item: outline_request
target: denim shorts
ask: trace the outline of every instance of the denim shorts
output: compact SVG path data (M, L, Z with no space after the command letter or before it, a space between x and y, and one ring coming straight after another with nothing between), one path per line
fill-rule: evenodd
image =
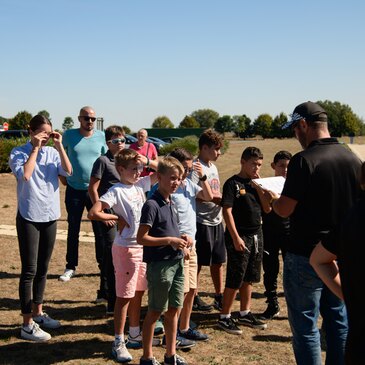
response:
M164 312L170 307L175 308L182 308L184 297L184 282L183 259L177 260L164 260L151 262L147 264L148 299L148 304L149 310Z

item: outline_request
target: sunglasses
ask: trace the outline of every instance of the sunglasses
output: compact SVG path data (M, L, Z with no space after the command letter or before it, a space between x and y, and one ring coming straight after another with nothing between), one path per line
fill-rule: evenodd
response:
M80 117L82 118L86 121L89 122L91 120L93 122L94 122L96 121L96 117L82 116Z
M109 142L115 145L119 143L125 143L126 139L125 141L125 138L115 138L117 139L113 139L106 142Z

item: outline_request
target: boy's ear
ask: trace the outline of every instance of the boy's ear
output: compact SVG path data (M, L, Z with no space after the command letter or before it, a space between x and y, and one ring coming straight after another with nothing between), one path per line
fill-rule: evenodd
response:
M272 169L276 170L275 169L276 166L274 162L272 162L271 165Z

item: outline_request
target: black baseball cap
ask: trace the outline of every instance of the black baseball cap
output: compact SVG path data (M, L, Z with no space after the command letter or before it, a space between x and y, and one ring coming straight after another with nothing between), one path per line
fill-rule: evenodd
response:
M298 105L294 110L292 114L290 114L291 119L286 123L284 125L281 129L285 129L291 126L299 120L304 119L308 122L317 122L315 121L327 122L327 113L319 104L309 101Z

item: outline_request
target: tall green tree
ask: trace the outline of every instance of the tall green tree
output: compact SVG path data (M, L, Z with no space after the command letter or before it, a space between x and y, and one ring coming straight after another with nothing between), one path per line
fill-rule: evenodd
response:
M219 117L219 113L211 109L200 109L191 113L191 116L198 122L200 127L203 128L213 128L215 124Z
M256 135L261 135L263 139L264 138L269 138L271 135L271 125L272 127L273 118L268 114L260 114L255 120L253 125L254 131Z
M225 134L226 132L230 132L232 131L234 126L234 122L232 117L228 115L224 115L224 116L218 118L214 126L214 128L217 132Z
M152 128L174 128L174 124L171 121L167 116L160 116L156 118L155 119L152 124Z
M328 125L331 135L338 137L340 137L343 135L355 134L359 134L362 129L362 121L352 110L350 106L346 104L342 104L338 101L332 102L328 100L316 102L326 110L328 118Z
M32 114L26 111L20 111L22 112L18 112L14 117L15 118L10 119L9 124L9 129L17 129L15 130L24 129L28 129L30 120L32 119Z
M233 130L235 134L237 137L246 138L250 136L251 132L251 120L247 115L243 114L244 115L237 115L233 116L233 121L234 125L233 126Z
M46 110L42 110L37 113L37 114L41 115L45 117L49 120L51 121L50 115L48 111Z
M74 124L74 122L72 118L73 117L68 116L64 118L64 123L63 121L62 128L63 130L67 130L73 128Z
M180 122L179 127L180 128L199 128L200 126L198 122L196 121L194 117L186 115L182 121Z
M279 138L288 137L292 136L292 132L290 128L288 128L284 130L282 128L284 124L288 121L288 117L285 113L281 112L280 114L274 117L271 127L271 137L274 138Z

